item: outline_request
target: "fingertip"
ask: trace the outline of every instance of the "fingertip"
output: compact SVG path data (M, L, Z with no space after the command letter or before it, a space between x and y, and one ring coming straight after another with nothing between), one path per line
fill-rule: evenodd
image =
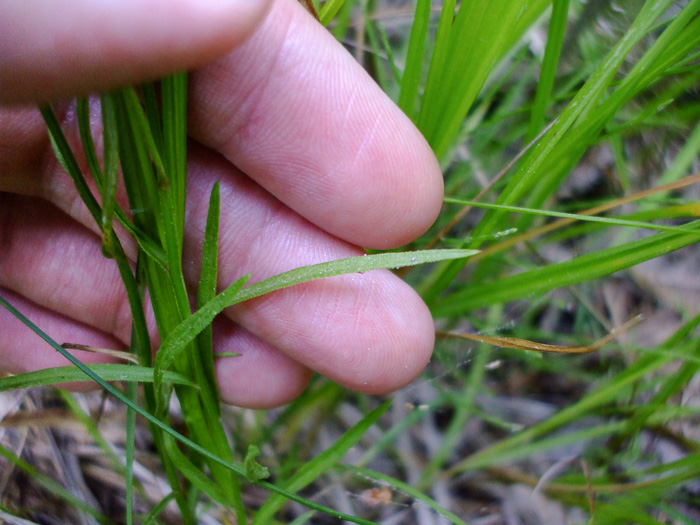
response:
M337 378L338 382L350 389L366 394L377 395L389 394L406 386L416 379L423 371L430 361L434 347L435 337L434 323L429 309L413 289L394 275L390 275L384 285L384 296L368 306L365 316L379 318L381 325L381 332L365 332L365 341L351 350L356 357L343 368L337 368L343 375Z
M264 17L271 0L126 0L119 2L95 2L88 0L69 0L58 3L48 0L23 0L0 3L0 102L9 103L43 102L115 88L161 77L170 73L195 67L220 56L244 40Z
M444 183L440 166L431 148L415 126L396 107L394 113L386 125L386 136L392 139L376 141L374 150L366 144L362 153L368 165L366 169L358 171L363 179L364 187L357 186L357 205L365 207L364 213L358 213L358 217L364 217L366 221L361 223L364 229L349 240L370 249L393 249L410 243L426 232L436 220L441 210L444 193ZM373 225L366 228L365 223Z

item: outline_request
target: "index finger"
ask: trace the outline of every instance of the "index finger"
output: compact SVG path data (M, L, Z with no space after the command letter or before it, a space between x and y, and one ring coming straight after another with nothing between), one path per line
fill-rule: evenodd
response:
M227 56L192 74L190 132L194 138L219 152L288 206L329 233L355 244L380 249L403 245L421 235L435 220L441 205L443 186L439 165L427 143L415 127L333 37L294 0L276 0L265 20L245 43Z

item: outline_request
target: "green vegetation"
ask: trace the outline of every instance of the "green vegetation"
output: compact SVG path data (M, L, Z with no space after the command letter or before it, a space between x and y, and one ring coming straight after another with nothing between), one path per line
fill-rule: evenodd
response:
M697 523L700 518L700 443L697 392L700 346L697 283L700 208L695 201L700 140L700 1L645 0L615 8L613 3L567 1L445 0L440 11L427 0L415 0L410 24L391 11L393 2L328 0L318 16L345 44L368 43L364 64L424 134L440 160L446 179L445 206L433 229L405 250L304 267L246 287L246 276L217 294L219 190L212 187L196 308L191 310L182 270L182 243L185 217L187 76L175 75L155 84L101 96L104 154L98 161L89 124L87 100L77 101L80 132L90 174L99 189L101 206L92 194L51 108L42 109L55 150L100 228L104 254L118 264L134 315L132 349L139 364L84 366L0 378L0 392L90 377L101 384L127 415L119 454L71 393L61 403L104 453L105 467L125 481L120 493L122 515L93 507L2 444L0 455L49 499L67 503L73 512L103 523L203 522L236 523L326 523L333 516L361 524L397 517L395 523L468 522L479 517L508 512L561 516L562 523ZM440 331L434 360L420 379L388 400L359 396L317 376L304 394L281 411L255 412L221 406L214 376L211 321L224 307L312 279L379 268L399 268L430 306ZM172 489L163 500L155 500L136 468L138 435L147 426L158 459L157 473ZM154 361L142 304L148 288L163 346ZM593 349L580 355L544 354L513 344L514 339ZM113 229L115 218L137 241L140 255L134 272ZM129 218L114 202L120 167L132 209L143 210ZM644 319L602 347L591 345L641 313ZM2 499L0 515L32 515ZM457 336L466 332L492 336L473 343ZM663 279L679 271L686 291ZM660 257L664 264L644 271L637 265ZM173 392L179 402L181 417L169 410ZM67 351L33 326L58 352ZM21 317L2 297L1 305Z

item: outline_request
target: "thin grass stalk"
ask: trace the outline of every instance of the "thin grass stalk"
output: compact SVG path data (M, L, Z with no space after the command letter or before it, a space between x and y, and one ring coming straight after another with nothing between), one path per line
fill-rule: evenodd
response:
M534 101L532 107L530 122L526 136L526 142L536 137L544 125L546 109L550 103L557 67L561 53L566 28L569 5L569 0L553 0L553 4L543 62Z
M138 414L170 436L195 452L204 456L225 468L245 477L245 473L243 469L235 464L226 462L192 440L175 431L168 425L131 401L117 389L105 381L98 375L67 351L1 296L0 297L0 305L6 309L15 317L34 332L42 339L87 376L119 401L133 409ZM260 480L255 483L290 500L295 501L315 510L338 517L345 520L364 525L374 525L373 522L345 514L305 499L271 483ZM157 433L154 438L158 437Z

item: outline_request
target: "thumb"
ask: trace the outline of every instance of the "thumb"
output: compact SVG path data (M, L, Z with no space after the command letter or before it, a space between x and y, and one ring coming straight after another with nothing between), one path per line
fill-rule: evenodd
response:
M9 0L0 2L0 103L44 102L132 84L155 79L176 71L189 69L221 56L244 40L262 20L272 0L63 0Z

